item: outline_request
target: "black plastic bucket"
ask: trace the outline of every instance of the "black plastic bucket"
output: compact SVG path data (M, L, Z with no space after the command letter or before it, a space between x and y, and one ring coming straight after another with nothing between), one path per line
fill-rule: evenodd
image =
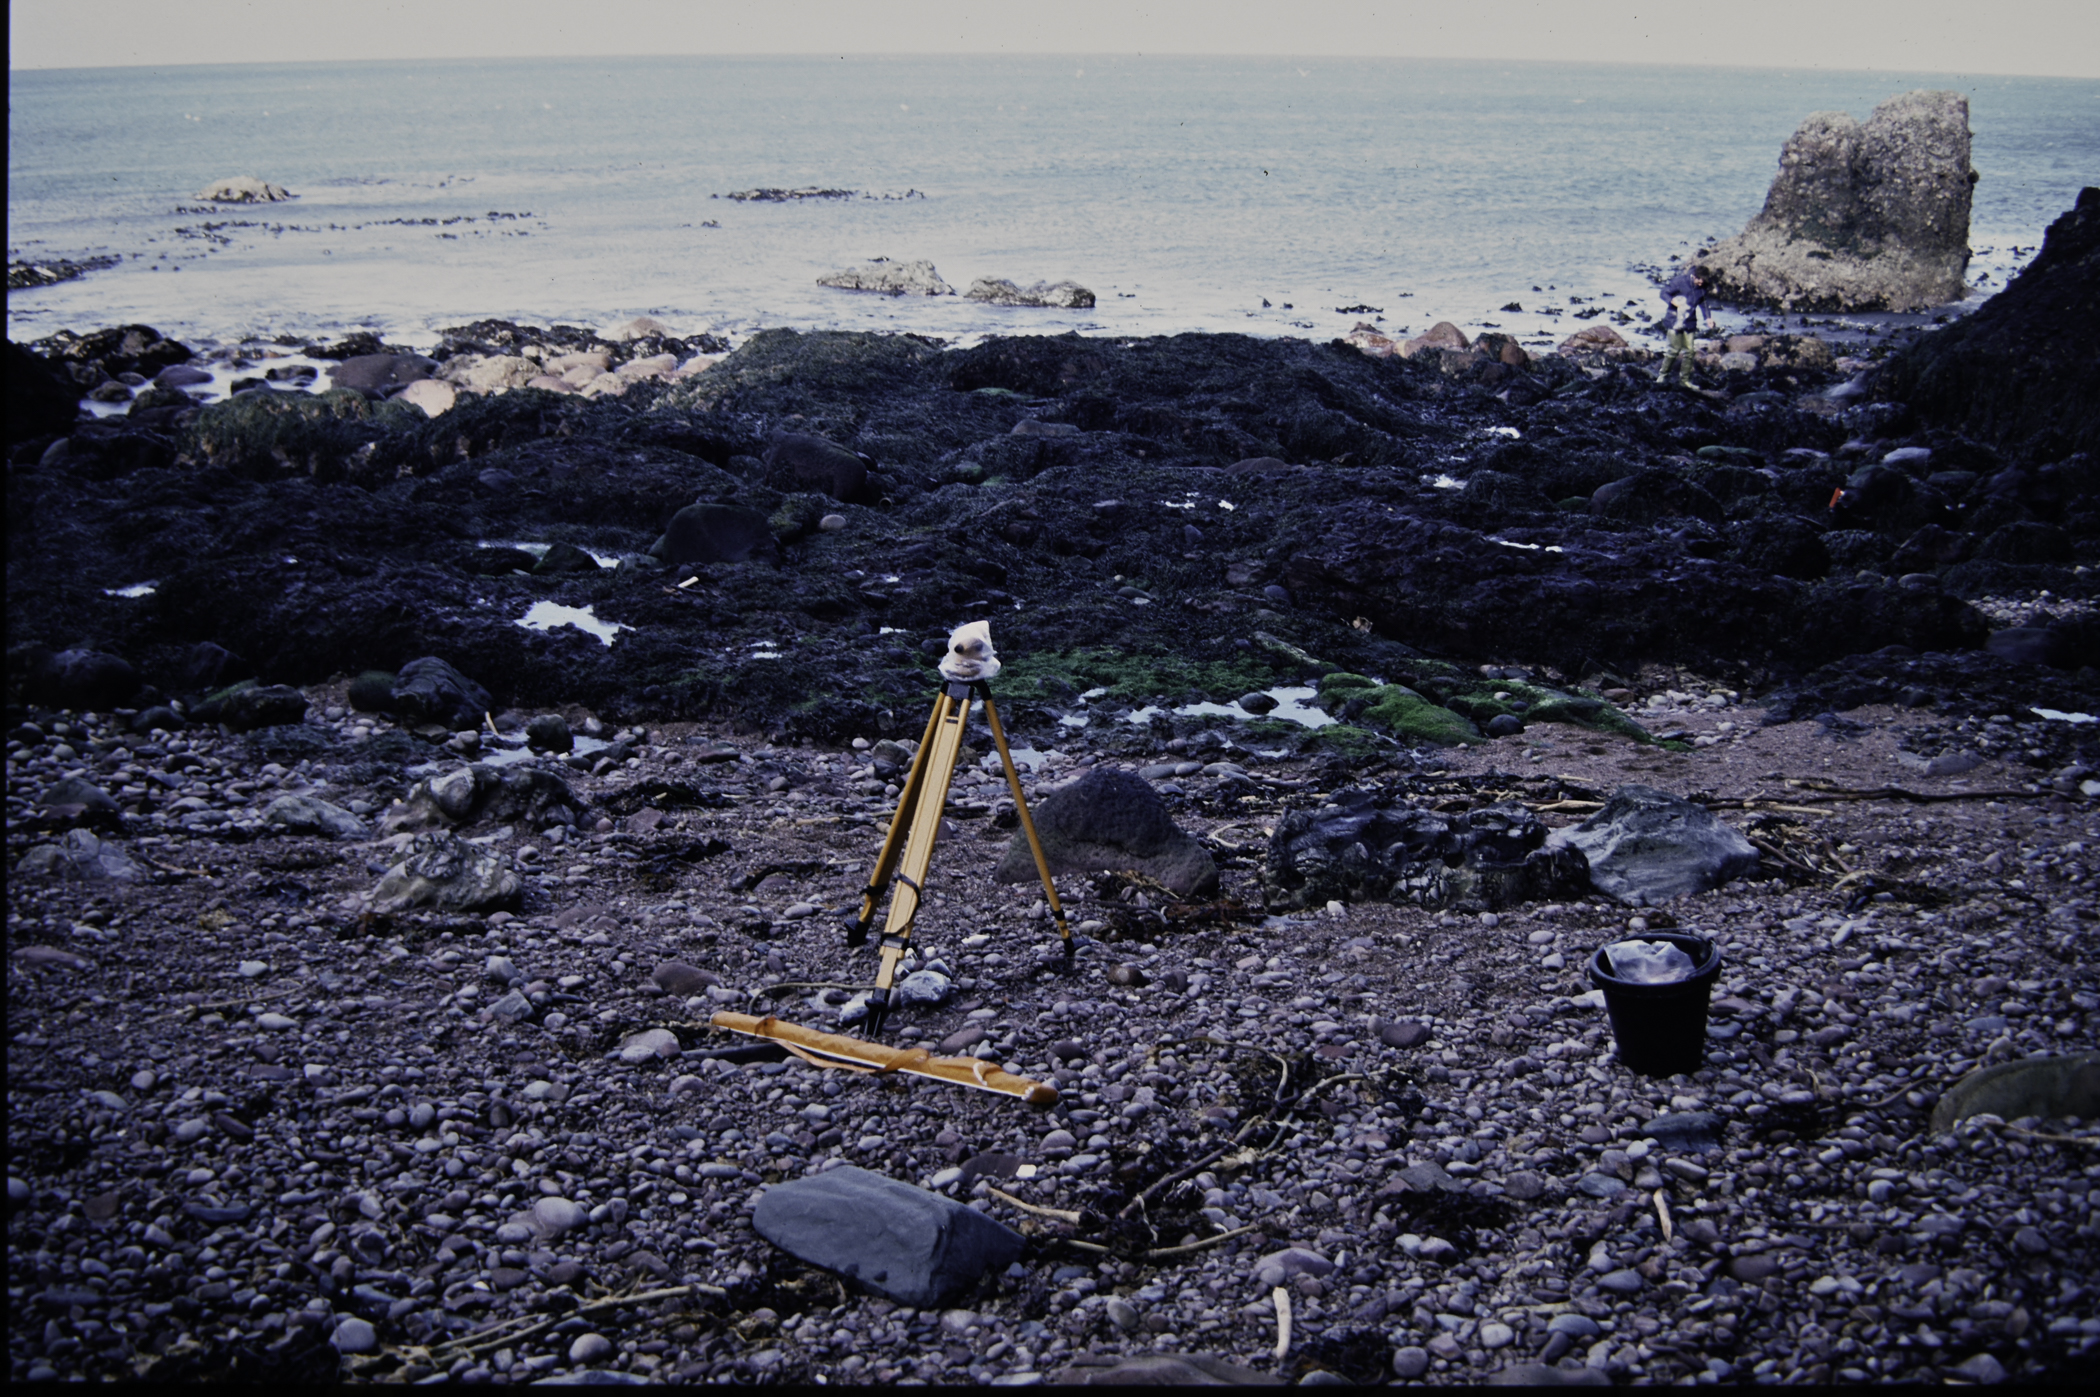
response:
M1620 979L1612 972L1605 948L1600 947L1591 955L1588 973L1591 983L1603 993L1620 1061L1633 1072L1654 1078L1698 1071L1703 1061L1710 995L1723 962L1717 948L1705 938L1677 931L1631 933L1620 939L1669 942L1689 954L1696 968L1685 980L1663 984L1637 983Z

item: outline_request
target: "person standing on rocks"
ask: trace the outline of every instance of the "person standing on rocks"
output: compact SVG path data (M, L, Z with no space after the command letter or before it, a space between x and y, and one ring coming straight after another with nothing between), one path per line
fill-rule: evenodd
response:
M1663 327L1668 331L1667 349L1655 383L1662 384L1668 382L1673 366L1681 363L1680 384L1691 387L1695 358L1694 333L1696 316L1703 310L1708 330L1712 328L1712 307L1707 302L1707 279L1703 269L1692 266L1667 282L1661 293L1666 305Z

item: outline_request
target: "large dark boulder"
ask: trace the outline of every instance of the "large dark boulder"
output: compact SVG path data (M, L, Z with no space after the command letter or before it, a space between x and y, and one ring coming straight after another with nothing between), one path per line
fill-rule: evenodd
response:
M1218 872L1211 854L1177 826L1156 792L1143 778L1126 771L1096 769L1052 793L1033 815L1052 875L1104 871L1135 871L1157 880L1181 895L1211 895L1218 888ZM995 872L995 880L1014 884L1039 877L1027 840L1018 838L1009 845Z
M405 664L397 674L389 696L390 711L409 722L436 723L458 731L479 727L493 704L489 691L438 657L423 657Z
M344 359L329 371L331 386L377 396L387 396L414 382L431 377L439 367L435 361L425 356L413 354L369 354Z
M842 1166L820 1174L777 1184L765 1190L753 1212L753 1227L769 1242L801 1260L835 1272L892 1301L924 1310L946 1307L986 1275L1002 1271L1020 1257L1027 1244L1021 1235L959 1202L853 1166Z
M868 465L858 454L821 437L800 433L783 433L772 442L764 456L768 483L782 490L819 492L844 502L863 502L867 493Z
M1829 574L1831 559L1822 539L1825 531L1809 521L1794 515L1770 514L1744 522L1731 530L1734 558L1745 565L1780 576L1809 581Z
M140 679L134 667L122 657L93 650L77 648L52 653L46 652L31 661L23 694L32 702L73 709L104 709L122 704L139 690Z
M2051 223L2038 256L1998 295L1958 323L1921 337L1890 358L1875 384L1878 397L1907 402L1921 419L1999 445L2018 444L2047 432L2055 441L2047 459L2070 450L2100 451L2100 281L2100 187L2083 188L2074 207Z
M741 506L702 502L679 510L649 552L667 565L732 563L754 558L770 558L778 551L767 517Z
M1786 143L1764 207L1739 236L1726 240L1698 258L1726 299L1792 309L1917 311L1959 299L1963 295L1972 187L1967 99L1955 91L1915 91L1888 99L1864 126L1842 111L1810 114Z
M79 416L80 388L42 357L11 340L7 342L7 407L6 440L8 445L69 430Z

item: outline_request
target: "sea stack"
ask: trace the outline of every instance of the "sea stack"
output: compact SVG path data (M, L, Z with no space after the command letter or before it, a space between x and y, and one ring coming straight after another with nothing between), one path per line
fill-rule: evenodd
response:
M1763 209L1738 236L1724 241L1698 258L1726 299L1793 310L1917 311L1959 299L1963 295L1972 187L1975 183L1966 98L1952 91L1913 91L1882 102L1865 125L1843 112L1818 112L1807 117L1785 145Z

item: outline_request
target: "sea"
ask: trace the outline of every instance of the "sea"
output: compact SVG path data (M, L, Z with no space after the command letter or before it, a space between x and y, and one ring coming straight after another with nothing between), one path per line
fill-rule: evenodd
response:
M1969 97L1976 169L1970 297L1938 314L1960 314L2006 282L2100 169L2100 83L2088 80L1917 73L1320 57L799 56L360 62L10 72L8 231L9 266L90 266L74 280L8 291L8 336L19 341L134 322L200 345L375 331L392 342L429 346L442 328L484 318L607 328L639 315L736 341L766 326L911 332L962 345L992 334L1154 335L1198 330L1329 339L1364 321L1399 335L1445 320L1551 344L1606 310L1652 321L1656 278L1705 241L1733 234L1760 208L1783 142L1808 113L1840 108L1864 120L1877 102L1913 88L1954 88ZM928 261L960 293L979 277L1080 283L1097 295L1091 309L999 308L958 296L894 297L820 288L818 277L877 258ZM208 205L197 196L212 181L246 174L283 186L295 197L266 206ZM1874 316L1800 322L1872 333ZM822 197L736 198L763 189L831 191Z

